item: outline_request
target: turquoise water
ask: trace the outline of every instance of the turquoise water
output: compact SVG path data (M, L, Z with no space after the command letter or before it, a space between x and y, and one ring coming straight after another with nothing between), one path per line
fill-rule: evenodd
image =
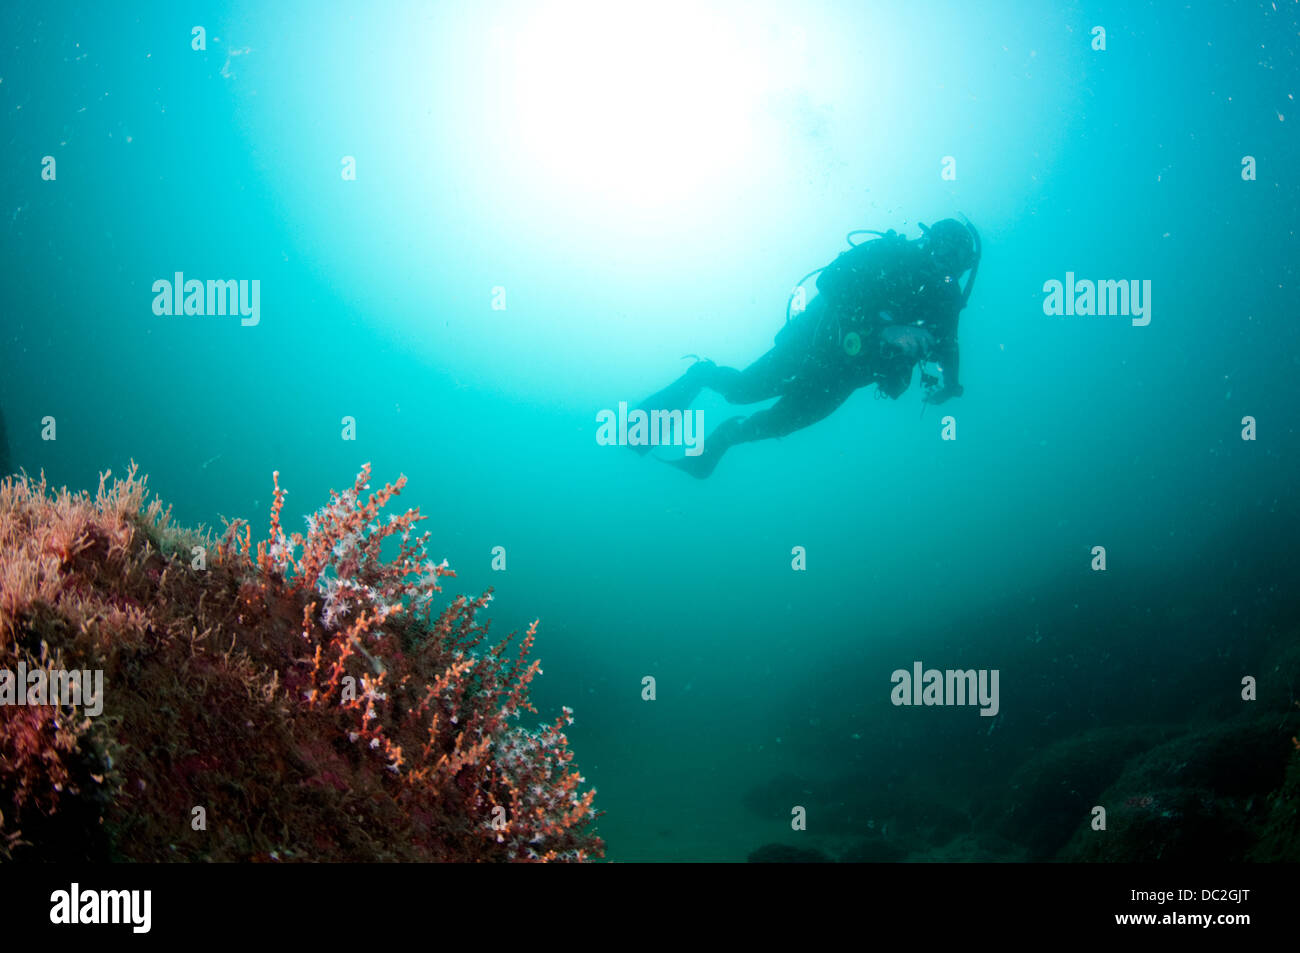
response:
M576 708L571 740L598 798L610 859L740 860L769 842L844 854L867 842L877 859L1045 856L1027 837L1013 777L1049 748L1107 727L1155 738L1240 715L1240 677L1262 674L1294 638L1297 297L1297 8L1294 3L1174 4L671 4L650 6L523 4L138 5L134 13L57 4L0 14L2 407L13 465L78 488L134 459L183 523L266 517L275 469L297 520L370 461L380 482L408 475L404 501L428 514L432 555L449 559L464 592L495 586L494 623L503 634L539 617L540 713ZM707 482L596 441L596 415L667 385L699 354L741 368L772 346L794 281L839 253L850 228L917 229L961 210L980 228L985 255L961 328L963 397L927 408L916 383L896 402L862 389L829 418L789 437L735 447ZM891 673L914 665L1000 670L1000 712L891 705ZM1151 281L1150 319L1044 314L1044 284L1077 278ZM155 314L155 280L186 278L259 281L258 318ZM706 432L736 411L709 395L700 401ZM808 831L791 831L790 805L808 807ZM1259 705L1283 691L1263 680Z

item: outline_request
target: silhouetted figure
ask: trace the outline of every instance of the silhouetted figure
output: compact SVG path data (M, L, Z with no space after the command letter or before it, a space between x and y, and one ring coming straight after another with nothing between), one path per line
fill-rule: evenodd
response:
M939 364L942 381L922 371L926 403L939 404L961 395L957 325L973 286L982 248L974 228L950 218L923 229L923 237L911 242L891 230L875 240L854 245L819 273L816 297L776 335L774 347L743 371L699 359L680 379L638 404L640 410L683 412L705 387L715 391L731 403L744 404L779 397L773 406L748 416L735 416L721 423L705 440L701 454L667 462L698 478L709 477L724 453L735 444L783 436L827 417L858 388L876 384L881 394L897 399L910 385L913 366L930 361ZM644 455L652 447L640 444L632 448ZM963 289L959 278L969 270L971 275Z

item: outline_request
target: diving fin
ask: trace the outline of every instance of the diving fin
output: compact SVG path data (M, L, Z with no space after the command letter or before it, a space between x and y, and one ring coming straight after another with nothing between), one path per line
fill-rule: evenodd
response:
M677 380L637 404L635 408L629 408L629 413L634 409L650 410L679 411L685 414L689 406L704 387L703 377L708 371L716 366L712 361L697 358L696 362ZM653 449L653 445L637 445L628 444L629 449L644 457Z

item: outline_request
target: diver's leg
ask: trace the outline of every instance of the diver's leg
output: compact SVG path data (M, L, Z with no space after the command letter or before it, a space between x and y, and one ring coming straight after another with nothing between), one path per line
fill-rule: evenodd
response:
M685 411L703 389L707 388L721 395L729 403L740 404L752 403L784 395L792 379L804 369L817 329L821 326L824 310L819 298L815 298L812 305L784 327L776 337L775 346L743 370L718 365L708 360L697 361L676 381L636 405L643 410ZM638 445L631 448L641 454L648 453L651 447Z
M792 364L790 357L780 349L774 347L743 370L727 367L717 367L706 379L705 386L722 396L728 403L739 404L753 403L781 395Z
M783 436L808 426L826 417L842 404L855 389L849 384L838 384L816 390L805 390L784 397L771 407L746 417L733 417L723 422L704 440L704 449L700 454L666 462L700 479L707 478L728 449L736 444Z
M730 403L743 404L756 402L783 395L787 388L787 382L802 370L824 319L825 309L820 298L815 298L808 308L797 317L788 322L777 335L774 346L743 370L718 365L708 360L699 360L676 381L640 403L638 407L648 409L685 411L701 390L707 388L718 393Z
M671 384L641 401L632 408L647 411L677 411L683 414L701 391L718 371L732 370L728 368L720 368L711 361L697 360L687 371ZM640 455L645 455L653 449L652 445L628 444L629 448Z
M711 361L705 360L698 360L674 382L638 403L636 407L643 410L685 411L717 372L732 369L720 368Z
M746 423L749 418L738 416L727 419L715 429L703 442L703 451L695 456L688 455L680 459L662 461L700 479L706 478L711 474L724 453L734 444L750 439L744 436Z
M744 370L719 365L707 360L697 361L676 381L637 404L637 408L647 411L678 411L684 414L703 389L707 388L721 394L729 403L750 403L778 396L783 381L782 366L784 362L777 359L774 348ZM653 448L649 445L629 445L636 453L644 455Z
M819 297L815 298L806 310L786 324L777 335L774 346L757 360L740 372L731 368L719 368L705 384L731 403L740 404L752 403L787 394L790 389L790 382L807 370L816 346L816 336L825 319L825 308Z
M707 388L718 393L731 403L752 403L779 395L789 360L774 347L743 370L725 366L720 366L709 360L698 360L676 381L642 401L637 406L645 410L685 411L702 390Z

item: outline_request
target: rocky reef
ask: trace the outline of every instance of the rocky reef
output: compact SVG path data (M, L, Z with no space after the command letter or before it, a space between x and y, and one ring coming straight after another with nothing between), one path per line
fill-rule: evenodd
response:
M983 770L979 752L954 752L948 785L898 768L890 758L889 733L882 728L867 767L856 772L780 773L750 788L741 799L752 816L786 839L754 850L750 862L955 862L1246 863L1300 860L1300 642L1281 631L1248 670L1258 674L1258 696L1249 691L1183 721L1123 723L1087 728L1023 751L1005 775ZM806 805L809 817L831 820L808 833L790 832L789 813L793 804ZM903 736L906 744L920 746L921 734ZM976 780L966 786L955 782L963 776Z
M370 494L368 464L351 486L307 519L306 534L286 533L279 522L285 496L277 480L268 536L257 544L244 521L230 522L220 536L176 527L134 468L116 483L102 475L97 494L71 493L22 476L0 481L0 859L40 861L579 861L603 855L603 843L592 831L594 790L585 790L564 733L571 711L548 723L527 725L536 622L521 639L491 640L482 612L492 596L457 597L436 613L432 603L450 569L427 558L418 510L384 516L380 511L404 486L404 478Z

